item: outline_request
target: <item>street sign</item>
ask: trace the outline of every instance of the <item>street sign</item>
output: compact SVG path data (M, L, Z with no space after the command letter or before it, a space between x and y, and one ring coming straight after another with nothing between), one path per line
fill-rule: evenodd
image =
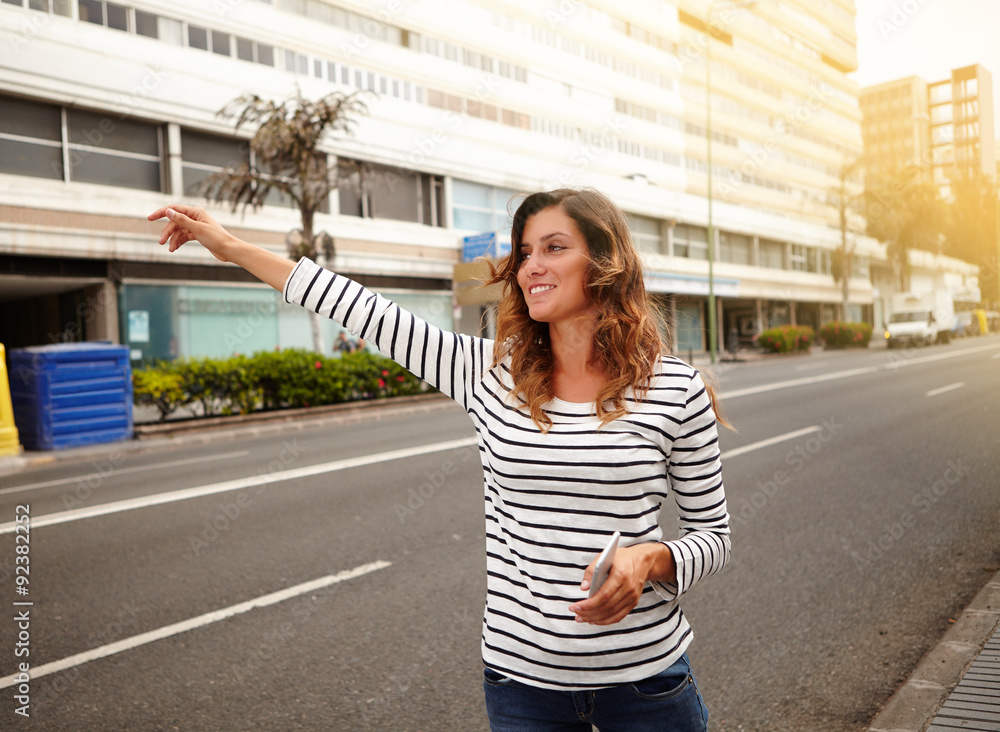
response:
M470 262L480 257L484 256L495 259L502 258L511 252L510 240L498 240L496 232L485 232L485 233L469 236L463 238L463 262Z
M463 237L462 262L470 262L482 256L495 256L496 232L488 232L480 234Z

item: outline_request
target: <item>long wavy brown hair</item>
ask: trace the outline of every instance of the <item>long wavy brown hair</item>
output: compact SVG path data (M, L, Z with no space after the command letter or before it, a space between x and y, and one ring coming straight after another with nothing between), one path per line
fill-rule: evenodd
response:
M521 247L524 228L531 215L552 206L559 206L577 225L587 244L590 258L585 277L589 300L595 305L596 321L593 349L606 379L596 398L597 414L604 425L626 413L626 393L630 388L639 400L646 394L660 354L666 352L661 336L662 319L652 307L645 291L641 261L633 243L624 215L615 204L599 192L589 189L561 189L531 194L518 207L513 217L510 254L496 266L490 263L490 275L485 284L502 284L502 294L498 309L494 367L509 354L515 394L528 409L534 422L545 432L553 423L541 406L555 397L552 382L554 357L550 346L548 324L531 319L517 276L524 259Z

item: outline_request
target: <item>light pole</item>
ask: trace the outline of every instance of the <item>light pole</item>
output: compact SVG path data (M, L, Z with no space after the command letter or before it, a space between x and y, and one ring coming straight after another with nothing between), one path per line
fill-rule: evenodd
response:
M712 30L711 24L713 10L719 5L727 5L734 9L755 5L759 0L743 0L737 3L730 0L713 0L709 3L705 22L707 35L706 48L706 147L707 169L707 193L708 215L707 221L708 257L708 334L710 363L714 364L717 359L717 324L716 301L714 289L714 276L715 238L713 220L712 156L711 101L711 52Z

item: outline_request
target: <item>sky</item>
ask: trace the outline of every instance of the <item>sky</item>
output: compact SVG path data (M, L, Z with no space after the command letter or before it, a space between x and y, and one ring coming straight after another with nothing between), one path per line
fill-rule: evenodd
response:
M1000 2L996 0L855 0L857 11L858 52L859 70L850 75L863 87L915 75L931 83L949 78L951 69L978 63L983 66L993 75L994 107L1000 102L1000 43L996 40L1000 29Z

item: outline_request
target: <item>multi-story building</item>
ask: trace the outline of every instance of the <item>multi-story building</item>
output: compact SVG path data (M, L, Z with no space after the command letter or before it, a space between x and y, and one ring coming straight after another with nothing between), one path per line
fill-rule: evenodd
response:
M950 194L950 183L975 171L991 177L996 175L997 165L991 73L979 64L952 70L949 79L929 83L918 77L910 77L865 88L861 93L862 128L868 176L889 178L895 171L912 164L920 166L946 199Z
M855 68L853 0L786 0L742 6L702 0L583 1L467 0L361 2L357 0L121 0L3 0L0 9L0 189L0 340L12 345L100 337L128 342L136 358L206 355L310 344L308 319L269 290L192 245L170 255L155 244L160 225L145 221L146 212L178 199L202 204L197 185L205 176L243 155L242 138L216 111L244 91L281 100L300 88L307 97L362 90L369 109L352 136L330 139L326 152L345 177L316 224L335 238L333 266L441 326L475 329L489 296L455 284L464 236L505 229L516 193L562 186L591 185L609 194L629 215L634 236L647 261L649 287L673 315L678 350L703 349L709 289L718 297L719 337L734 329L747 338L764 327L792 321L817 326L833 317L841 296L831 274L831 254L841 239L829 198L842 166L861 152L858 88L845 74ZM284 253L288 232L299 225L296 211L277 200L255 212L211 211L245 238ZM885 257L882 246L857 234L849 317L873 319L869 264ZM709 192L714 203L709 242ZM709 252L715 264L710 286Z
M929 176L931 167L930 137L930 117L928 113L928 84L922 78L914 76L867 87L861 91L860 99L866 175L870 179L890 179L897 171L916 165Z
M992 177L996 169L994 110L991 73L979 64L952 70L950 79L928 85L928 107L930 118L931 153L933 180L945 196L949 195L950 183L973 172Z

